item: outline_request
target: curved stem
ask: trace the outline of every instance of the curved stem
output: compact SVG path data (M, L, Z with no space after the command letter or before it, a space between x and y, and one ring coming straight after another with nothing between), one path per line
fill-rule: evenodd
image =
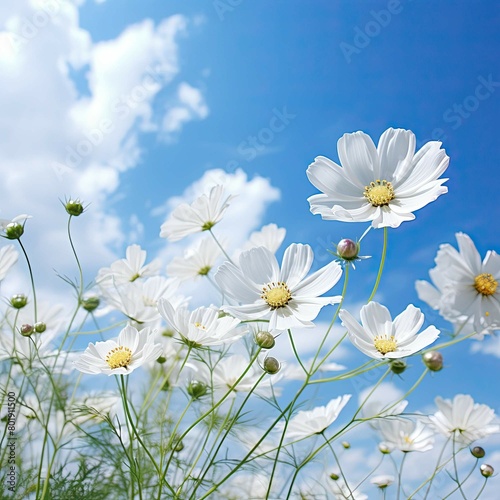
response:
M385 263L386 256L387 250L388 232L388 228L384 226L384 236L382 254L381 258L378 272L376 280L372 291L367 301L368 304L373 298L379 286L384 267Z
M234 263L219 241L216 237L211 228L209 231L213 238L215 242L226 258L230 263L234 264Z
M34 323L38 322L37 321L37 303L36 292L33 273L29 258L24 246L22 243L20 238L19 237L18 241L21 248L23 252L27 262L30 278L32 289L33 294L34 314Z

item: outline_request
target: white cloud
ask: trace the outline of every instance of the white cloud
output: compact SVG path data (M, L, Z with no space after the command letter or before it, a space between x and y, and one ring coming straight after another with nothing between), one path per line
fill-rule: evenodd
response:
M500 358L500 335L496 334L490 334L492 335L487 335L481 340L473 341L470 348L472 353L477 353L490 354L496 357Z
M107 202L119 189L121 172L136 166L141 156L137 138L145 131L158 131L166 112L155 104L158 94L173 95L193 111L192 119L200 119L209 114L201 92L185 82L182 92L170 84L179 74L178 37L186 34L190 21L182 15L174 15L156 24L151 20L145 20L128 27L114 39L93 43L91 34L79 26L79 1L48 0L37 2L29 0L6 0L0 5L0 87L4 89L0 96L0 171L2 178L0 189L0 217L10 218L23 212L35 216L27 223L25 242L35 270L37 284L46 291L61 288L52 269L73 278L77 273L66 234L66 214L59 200L68 196L80 197L90 207L84 215L74 221L76 246L84 268L93 273L99 267L115 260L117 251L129 236L140 236L140 231L127 235L126 221L108 211ZM19 262L14 273L14 285L5 284L3 291L27 291L28 283L24 265ZM72 80L70 68L86 74L89 90L81 93L76 82ZM186 120L178 124L178 132ZM140 228L140 220L133 223Z
M207 117L209 111L202 94L200 90L183 81L178 87L176 103L168 109L162 123L162 130L164 133L164 139L168 141L174 140L178 132L186 122L196 119L203 119Z

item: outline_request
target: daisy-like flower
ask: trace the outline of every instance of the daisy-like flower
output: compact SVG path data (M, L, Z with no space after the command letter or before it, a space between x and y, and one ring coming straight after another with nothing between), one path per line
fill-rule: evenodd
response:
M375 359L387 358L394 359L409 356L421 350L436 340L440 332L434 326L430 326L417 335L424 321L424 316L416 306L410 305L399 315L393 321L387 307L372 301L360 309L361 326L347 310L341 310L339 314L343 325L348 331L350 340L361 352Z
M168 279L161 276L154 276L146 279L127 283L117 287L101 288L102 294L109 306L120 311L133 321L142 324L156 321L159 317L157 306L159 298L166 298L172 300L184 300L176 293L179 285L178 279Z
M200 307L191 312L185 307L180 307L176 310L168 300L164 299L160 299L158 303L158 311L171 327L175 329L187 344L195 347L220 345L224 343L230 343L240 339L243 333L241 330L237 331L236 327L240 324L239 320L229 316L219 317L219 311L212 307Z
M0 249L0 282L4 279L6 275L13 265L17 262L19 253L15 249L13 245L6 245Z
M390 475L376 475L378 476L374 476L370 479L371 484L377 485L376 486L381 489L384 489L391 485L395 480L394 476Z
M139 278L157 275L161 265L160 259L156 259L149 263L145 264L147 253L138 245L134 244L129 246L126 250L126 258L116 261L108 268L100 268L96 279L96 283L110 285L119 285L134 281Z
M127 326L119 332L118 338L101 342L91 343L84 352L74 364L75 368L84 373L93 374L98 374L103 373L108 375L113 375L122 374L127 375L143 364L157 359L161 356L163 351L161 345L154 343L154 332L149 328L145 328L140 331L131 326Z
M439 411L433 415L429 416L430 421L437 431L448 437L453 437L458 442L467 445L479 439L492 434L500 432L500 425L491 423L495 418L494 410L483 404L475 403L470 395L457 394L452 401L438 396L435 401Z
M221 220L232 196L230 196L224 199L224 186L220 185L216 185L210 191L209 195L204 194L196 199L191 205L184 203L180 204L171 214L167 220L161 225L160 237L168 238L171 241L177 241L191 234L203 231L209 230Z
M214 266L221 253L220 249L211 237L202 240L194 247L187 250L184 256L174 258L167 266L167 272L169 276L178 278L183 281L200 277L201 276L207 276L210 271Z
M434 442L434 434L432 430L424 425L420 420L414 421L404 418L385 418L376 421L376 428L382 436L385 444L389 446L390 450L394 448L404 452L409 452L413 451L424 452L432 449Z
M326 406L320 406L308 411L300 411L289 421L286 432L287 438L295 440L302 439L315 434L320 434L332 424L338 417L340 413L351 397L351 395L343 395L331 400ZM280 427L282 429L285 427L283 422Z
M342 166L325 157L317 157L307 170L309 181L323 193L314 195L308 199L312 213L321 215L323 219L350 222L362 222L371 221L374 228L389 226L398 227L402 222L415 219L413 212L425 206L447 191L447 187L441 185L448 179L438 179L448 166L449 160L439 141L428 142L415 154L416 137L410 130L388 128L382 135L376 148L370 136L362 132L346 134L338 141L338 155Z
M341 300L341 296L329 297L318 297L333 287L341 277L342 271L338 263L332 262L307 277L313 261L313 253L310 245L291 244L284 253L281 270L274 254L266 248L258 247L242 253L239 259L239 267L229 262L223 264L214 277L223 293L242 305L223 306L224 310L241 320L256 319L269 320L269 330L283 330L295 327L314 326L312 322L325 305L337 303Z
M456 233L458 251L449 244L441 245L435 260L437 266L429 272L434 285L424 281L417 282L417 290L419 297L432 307L439 310L441 315L453 323L463 323L468 320L472 322L477 333L483 334L500 328L500 256L494 251L488 251L483 261L473 242L469 236L463 233Z

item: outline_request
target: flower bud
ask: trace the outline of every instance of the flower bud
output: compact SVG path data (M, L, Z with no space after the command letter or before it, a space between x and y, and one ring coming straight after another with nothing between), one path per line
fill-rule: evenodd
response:
M65 208L68 214L72 216L78 216L82 214L84 210L82 203L78 200L70 200L65 203Z
M274 336L270 333L266 331L259 331L255 336L255 343L262 348L266 349L270 349L274 347L275 343L275 341Z
M440 352L436 351L430 351L423 354L423 361L426 366L432 371L440 371L443 367L443 357Z
M345 449L349 449L351 446L349 442L345 441L344 441L341 443L344 448Z
M404 372L407 366L406 362L404 360L400 359L393 359L395 360L391 360L390 365L392 372L396 374L400 374Z
M24 226L18 223L12 222L5 227L5 235L8 239L12 239L12 240L20 238L24 232Z
M156 362L160 364L164 364L166 362L166 358L162 356L161 356L156 359Z
M15 308L16 309L20 309L26 306L28 299L26 295L22 294L17 294L12 296L10 302L11 306Z
M200 398L204 396L207 392L208 389L206 384L200 381L193 381L188 385L187 390L188 394L195 400Z
M175 333L173 330L169 329L166 329L162 331L162 336L172 338L170 337L174 337Z
M184 449L184 445L182 440L181 440L176 437L176 438L172 444L172 450L175 452L180 452Z
M332 480L336 481L338 480L340 476L339 475L335 473L331 473L329 476Z
M386 454L390 454L392 450L390 446L383 442L378 445L378 447L380 452L385 455Z
M263 366L264 370L269 374L274 374L278 373L281 367L280 363L276 358L272 357L267 357L264 361Z
M34 329L32 325L27 324L23 324L20 329L21 336L22 335L27 337L29 336L33 333Z
M485 477L488 478L492 476L494 472L494 468L491 465L487 464L482 464L480 467L481 474Z
M46 331L46 324L43 322L37 322L36 324L35 322L34 328L37 333L42 333Z
M478 445L470 450L472 455L477 458L483 458L485 455L486 454L484 449Z
M91 296L82 299L81 304L82 308L88 312L92 312L93 311L100 305L100 301L99 297L95 296Z
M338 256L345 260L353 260L357 258L359 251L359 244L350 239L342 239L337 246L337 252Z

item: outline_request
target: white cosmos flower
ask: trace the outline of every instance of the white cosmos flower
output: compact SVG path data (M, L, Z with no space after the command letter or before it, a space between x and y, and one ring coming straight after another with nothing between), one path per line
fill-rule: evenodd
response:
M119 285L134 281L139 278L157 275L161 265L160 259L156 259L149 263L145 264L147 253L138 245L134 244L129 246L126 250L126 258L115 261L109 268L100 268L96 279L96 283L108 285Z
M469 236L463 233L456 233L458 251L449 244L441 245L435 260L437 266L429 272L434 285L424 281L417 282L417 291L420 298L439 311L448 320L456 324L470 320L478 334L487 333L500 328L500 289L498 285L500 280L500 256L494 251L488 251L483 261L473 242Z
M338 141L338 153L341 166L327 158L320 156L308 167L307 174L310 182L323 193L308 198L312 213L321 215L323 219L351 222L362 222L371 221L374 228L389 226L398 227L402 222L415 219L413 212L425 206L447 191L447 187L441 185L448 179L438 179L448 166L449 159L439 142L433 141L427 143L415 154L415 136L410 130L394 129L390 128L382 134L377 148L369 136L362 132L346 134Z
M287 438L295 440L301 439L316 434L320 434L332 424L338 417L340 413L351 397L351 395L343 395L331 400L326 406L320 406L308 411L299 411L289 422L286 431ZM280 429L282 430L285 424L281 422Z
M221 220L232 196L230 196L224 199L224 186L220 185L216 185L210 191L209 195L204 194L199 197L190 205L183 203L176 207L167 220L161 225L160 237L168 238L171 241L177 241L191 234L203 231L209 230Z
M313 253L310 245L291 244L284 253L281 270L273 253L265 247L258 247L242 253L239 259L239 267L229 262L224 263L215 275L215 279L223 293L241 304L233 306L222 306L224 310L242 320L269 319L269 330L283 330L294 327L313 326L312 320L314 320L323 306L340 302L341 297L318 297L333 287L341 277L342 271L338 263L332 262L307 277L313 261Z
M17 262L19 254L15 249L13 245L7 245L0 248L0 282L4 279L6 275L13 265Z
M214 346L233 342L239 339L243 335L243 331L235 329L240 323L239 320L229 316L219 317L219 310L212 307L200 307L191 312L185 307L178 307L176 310L169 301L165 299L160 299L158 303L158 311L171 327L175 329L187 344L193 346Z
M161 276L154 276L143 280L137 280L133 282L129 282L121 286L101 288L103 296L108 304L112 307L120 311L130 319L140 324L153 322L160 318L157 307L157 303L160 298L166 298L178 304L183 298L175 294L179 285L178 279L168 279Z
M438 396L435 401L439 411L433 415L429 416L431 422L437 431L448 437L454 437L457 442L467 445L479 439L494 433L500 432L500 425L491 423L495 418L494 410L486 405L475 403L470 395L457 394L452 401Z
M221 251L212 238L208 237L203 239L197 244L185 252L184 256L174 258L167 266L167 275L178 278L183 281L196 278L207 275L214 266L217 260L221 256Z
M140 331L129 325L121 331L116 339L109 340L101 342L90 343L85 351L74 364L75 368L84 373L93 374L98 374L103 373L109 375L123 374L127 375L143 364L157 359L163 354L162 345L154 343L154 332L149 328L145 328Z
M350 340L361 352L375 359L388 358L392 359L409 356L421 350L436 340L440 332L434 326L430 326L417 335L424 321L424 316L416 306L410 305L399 315L393 321L387 307L372 301L360 309L361 326L347 310L341 310L339 314L343 324L348 331Z
M396 418L389 417L374 421L375 428L379 431L383 438L385 444L392 448L398 449L404 452L409 452L413 451L424 452L432 449L434 442L434 434L432 430L424 425L420 420L415 421L405 418Z
M370 481L371 483L375 485L381 489L383 489L387 487L392 484L395 480L394 476L390 475L376 475L378 476L373 476Z

